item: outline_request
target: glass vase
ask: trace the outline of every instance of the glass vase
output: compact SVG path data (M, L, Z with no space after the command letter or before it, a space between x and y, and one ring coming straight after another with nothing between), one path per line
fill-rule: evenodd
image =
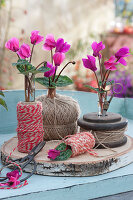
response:
M35 100L35 76L31 73L32 74L25 75L25 102L34 102Z

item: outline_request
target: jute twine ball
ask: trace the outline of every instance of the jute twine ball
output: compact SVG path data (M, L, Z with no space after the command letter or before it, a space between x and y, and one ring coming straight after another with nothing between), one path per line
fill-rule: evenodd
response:
M44 136L44 140L56 140L61 139L68 135L75 134L77 131L77 119L79 118L80 112L80 108L78 103L73 98L66 96L58 94L56 94L56 96L52 99L48 97L46 96L48 95L43 95L36 98L36 100L42 102L43 111L42 112L43 118Z

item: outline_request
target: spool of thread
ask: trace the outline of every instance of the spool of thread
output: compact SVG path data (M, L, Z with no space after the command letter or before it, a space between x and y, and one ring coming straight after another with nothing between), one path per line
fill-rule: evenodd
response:
M52 99L47 97L47 95L43 95L36 98L36 100L42 102L43 110L43 121L45 133L44 138L44 140L60 140L66 136L69 135L75 134L77 131L77 121L79 117L80 112L80 108L78 102L76 102L73 98L66 96L58 94L56 94L56 96Z
M42 110L42 106L41 102L19 102L17 105L17 117L18 123L17 127L18 143L18 151L25 153L27 153L34 147L43 140L44 131L43 130L43 123Z
M96 155L95 150L94 152L93 148L95 145L95 139L92 133L88 132L80 132L82 133L78 133L74 135L69 136L71 137L68 136L68 138L64 140L65 143L71 147L72 151L72 156L70 157L74 157L78 155L82 154L86 152L89 152L90 155Z

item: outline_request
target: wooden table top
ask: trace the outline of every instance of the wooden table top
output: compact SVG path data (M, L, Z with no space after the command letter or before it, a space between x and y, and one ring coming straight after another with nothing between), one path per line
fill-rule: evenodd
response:
M66 200L70 199L75 200L85 200L112 195L133 190L133 163L127 166L109 173L97 176L89 177L53 177L37 175L33 175L28 181L28 185L20 189L14 190L0 190L0 199L4 199L23 200L27 200L31 199L36 200L36 199L43 200L43 199L50 200L62 200ZM0 146L6 141L17 134L15 130L17 124L16 115L16 105L18 101L23 101L24 97L24 91L5 91L6 100L9 110L8 112L1 107L0 108ZM79 102L82 111L81 116L87 112L96 112L98 108L97 107L97 96L98 95L84 92L68 91L57 91L61 94L67 95L71 96ZM110 112L114 112L122 114L125 117L127 117L129 122L127 134L133 136L132 129L133 131L133 99L120 99L114 98L110 107ZM45 90L39 90L36 92L36 96L47 93ZM8 169L3 170L4 175Z

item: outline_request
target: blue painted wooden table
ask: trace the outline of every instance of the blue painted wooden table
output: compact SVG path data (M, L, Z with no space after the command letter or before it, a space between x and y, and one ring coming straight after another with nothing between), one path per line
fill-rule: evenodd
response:
M91 177L54 177L35 175L31 177L28 181L28 185L22 188L15 190L0 190L0 199L27 200L31 199L36 200L36 199L41 200L45 199L46 200L66 200L70 199L75 200L87 200L107 196L129 191L133 191L133 163L127 166L115 171L105 174L97 176ZM5 91L6 100L8 107L9 111L7 112L4 108L0 107L0 146L6 141L12 137L16 135L16 128L17 124L16 115L16 105L18 101L24 101L24 91ZM79 102L81 109L81 115L88 112L93 112L97 111L97 95L95 94L82 92L70 91L58 91L58 93L70 96L77 100ZM128 118L129 124L127 134L133 137L133 99L122 99L114 98L110 107L109 111L119 113ZM43 94L47 94L45 90L36 90L36 96ZM2 173L6 173L9 169L5 169ZM116 199L115 197L110 199ZM1 168L1 161L0 166Z

